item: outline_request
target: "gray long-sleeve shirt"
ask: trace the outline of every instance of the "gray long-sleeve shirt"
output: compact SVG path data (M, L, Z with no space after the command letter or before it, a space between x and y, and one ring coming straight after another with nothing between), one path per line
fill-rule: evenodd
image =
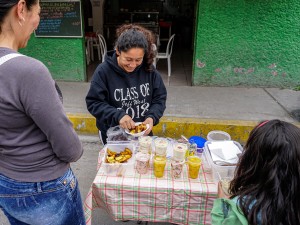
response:
M64 111L63 106L56 91L54 82L47 68L39 61L27 56L21 56L9 60L0 66L0 173L8 177L19 181L32 182L40 182L55 179L63 175L70 166L70 162L77 161L81 156L83 152L81 143ZM0 57L15 52L7 48L0 48Z

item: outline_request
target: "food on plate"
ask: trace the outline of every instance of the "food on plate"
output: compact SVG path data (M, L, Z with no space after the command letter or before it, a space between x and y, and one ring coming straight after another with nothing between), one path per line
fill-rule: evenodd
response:
M106 159L106 163L124 163L132 157L132 152L129 148L125 148L124 150L119 153L113 151L109 149L107 149Z
M135 128L129 130L130 134L135 134L140 133L146 130L147 129L147 125L145 124L141 124L143 123L140 124L136 126L135 127Z

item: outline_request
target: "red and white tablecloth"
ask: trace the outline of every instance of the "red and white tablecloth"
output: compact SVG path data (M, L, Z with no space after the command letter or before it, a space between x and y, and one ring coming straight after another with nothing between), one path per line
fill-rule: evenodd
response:
M192 225L207 224L211 224L210 217L210 212L213 206L213 202L217 197L217 184L213 182L212 177L210 173L204 173L202 167L197 179L192 179L188 178L187 168L185 164L182 176L178 179L171 179L170 163L168 161L163 178L156 178L153 173L153 169L151 167L147 174L141 175L137 173L128 174L124 177L111 176L107 176L99 163L99 169L85 200L84 204L85 216L87 225L91 224L92 215L93 209L101 207L107 211L114 220L135 220L157 222L166 222L178 224L187 224Z

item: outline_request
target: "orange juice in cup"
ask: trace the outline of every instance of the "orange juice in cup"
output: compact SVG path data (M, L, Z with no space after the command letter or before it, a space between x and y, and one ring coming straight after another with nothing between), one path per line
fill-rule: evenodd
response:
M156 155L155 157L154 155L153 161L153 165L154 173L155 177L159 178L163 177L166 164L166 158L167 157L163 156Z
M188 170L189 178L196 179L198 176L201 164L201 159L197 156L189 156L187 161L188 163Z

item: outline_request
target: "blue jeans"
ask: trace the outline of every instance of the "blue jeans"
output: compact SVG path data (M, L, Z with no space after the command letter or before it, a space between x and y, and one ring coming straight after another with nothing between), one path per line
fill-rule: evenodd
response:
M62 177L53 180L44 182L20 182L9 178L0 174L0 208L8 218L9 222L13 225L62 225L85 225L85 221L80 193L77 180L70 168Z

